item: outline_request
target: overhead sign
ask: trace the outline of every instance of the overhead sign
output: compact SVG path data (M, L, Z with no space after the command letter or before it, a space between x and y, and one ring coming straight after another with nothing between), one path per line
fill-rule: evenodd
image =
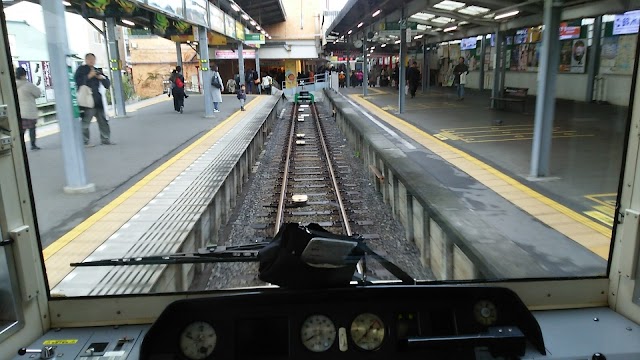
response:
M209 7L209 18L210 28L220 34L225 34L225 27L224 12L212 4L210 2Z
M186 19L187 19L193 22L204 26L208 26L207 1L208 0L187 0L186 15Z
M231 38L235 39L236 37L236 32L235 19L231 16L225 13L224 15L225 27L225 34Z
M221 60L219 59L238 59L238 52L234 50L224 50L218 49L214 51L215 59ZM255 51L257 50L246 49L244 50L243 51L243 58L246 59L255 59Z
M260 33L246 33L245 36L245 44L250 45L260 45L265 44L265 35L264 35Z
M218 34L214 32L209 32L207 33L208 37L208 45L227 45L227 38L223 35Z
M613 31L613 35L618 35L627 34L638 33L640 24L640 11L631 11L625 13L621 15L615 15L614 20Z
M468 37L470 38L465 38L461 39L460 49L462 50L466 50L475 49L477 45L477 38L475 37Z
M147 4L163 12L171 14L179 17L184 18L183 0L147 0Z
M238 21L235 22L236 31L235 29L236 34L236 38L240 40L245 40L245 30L243 24Z

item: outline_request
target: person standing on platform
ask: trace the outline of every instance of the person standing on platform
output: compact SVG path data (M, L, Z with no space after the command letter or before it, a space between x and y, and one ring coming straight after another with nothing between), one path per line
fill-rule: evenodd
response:
M420 78L420 72L417 67L417 63L415 60L412 64L412 66L407 69L406 78L407 82L409 86L409 91L411 95L411 98L415 98L415 96Z
M246 98L245 85L241 85L240 88L237 93L237 97L240 103L241 109L241 111L245 111L244 104L245 106Z
M177 73L175 69L171 72L169 79L168 96L169 97L171 97L172 92L175 85L176 84L174 84Z
M229 79L228 80L226 85L227 87L227 91L231 94L232 94L236 93L236 89L238 84L236 83L235 79L231 78Z
M214 112L220 112L219 105L222 101L222 93L224 90L223 81L218 71L218 67L215 66L211 69L213 70L211 79L212 91L212 99L214 106Z
M88 86L91 90L95 106L91 108L80 107L83 112L82 121L84 146L89 146L90 137L90 133L89 129L92 118L96 117L99 127L101 142L104 145L116 145L110 139L110 128L108 120L106 118L102 97L99 91L101 83L107 90L110 86L110 81L107 76L103 74L102 69L94 67L96 59L94 54L88 53L85 57L85 65L78 67L74 76L77 88L79 88L84 85Z
M26 71L23 67L18 67L15 72L16 80L16 86L17 90L21 117L20 120L20 133L21 139L24 139L24 134L25 130L29 131L31 150L41 150L36 144L36 124L39 117L38 111L35 100L41 96L41 89L27 80L26 75Z
M175 70L176 72L175 76L174 76L172 93L174 100L174 110L178 112L183 113L185 93L184 88L184 78L181 72L181 67L177 66Z
M262 88L265 94L270 95L272 94L272 87L273 81L272 77L267 74L266 74L262 76Z
M466 83L466 76L468 73L468 67L465 63L464 57L459 57L459 64L456 65L453 70L454 76L454 83L457 87L457 92L458 100L464 100L464 87Z

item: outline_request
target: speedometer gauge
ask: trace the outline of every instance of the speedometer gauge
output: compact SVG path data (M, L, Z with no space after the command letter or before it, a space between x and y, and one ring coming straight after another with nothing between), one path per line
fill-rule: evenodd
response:
M385 335L385 330L383 322L377 315L369 313L365 313L357 316L352 322L350 331L353 342L360 348L366 350L375 350L381 346Z
M211 355L216 345L217 337L215 330L209 323L198 321L190 324L181 332L179 344L182 354L187 358L191 360L201 360L206 358Z
M323 352L329 349L335 340L336 336L336 329L334 324L327 316L321 315L312 315L307 318L302 325L301 330L301 339L304 346L309 350L313 352Z

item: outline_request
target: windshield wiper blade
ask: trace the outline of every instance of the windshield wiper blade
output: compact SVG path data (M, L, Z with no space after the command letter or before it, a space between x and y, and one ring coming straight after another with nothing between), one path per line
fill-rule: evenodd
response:
M210 246L200 249L196 252L192 252L133 257L106 259L75 263L71 263L70 266L78 267L95 266L122 266L145 265L180 264L207 263L230 262L258 262L258 252L270 242L258 242L258 243L233 246Z

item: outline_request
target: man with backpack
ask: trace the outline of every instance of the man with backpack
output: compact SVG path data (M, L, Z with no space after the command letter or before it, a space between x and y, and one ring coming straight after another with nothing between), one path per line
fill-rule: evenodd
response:
M184 87L185 87L183 74L182 76L181 71L181 67L177 66L175 70L175 76L173 76L172 87L172 93L174 100L174 110L178 112L183 113L185 93Z
M218 67L214 65L211 70L213 70L211 79L212 93L212 99L214 106L214 112L220 112L219 105L222 101L222 93L224 90L223 81L218 71Z

